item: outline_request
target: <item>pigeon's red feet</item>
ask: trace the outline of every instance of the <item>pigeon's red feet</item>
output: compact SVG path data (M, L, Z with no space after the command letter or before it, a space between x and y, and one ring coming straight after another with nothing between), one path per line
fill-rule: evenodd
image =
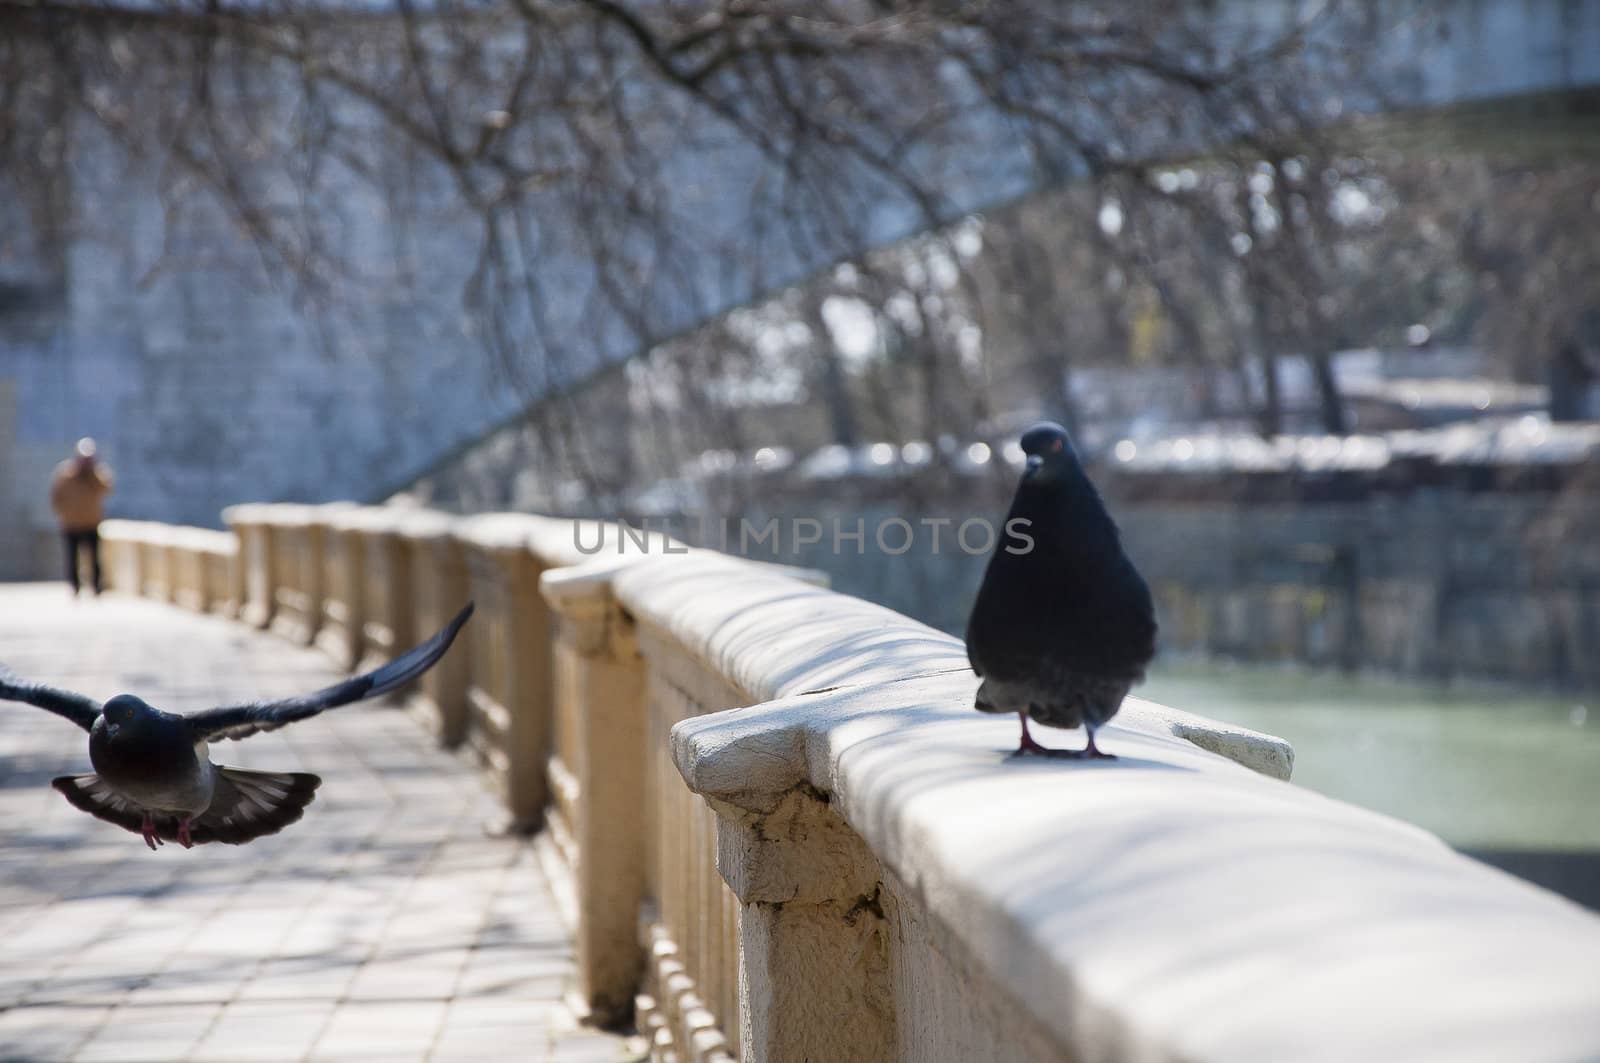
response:
M1102 751L1096 746L1094 732L1091 728L1087 732L1087 746L1079 755L1086 759L1100 759L1113 760L1117 758L1113 755Z
M189 849L193 847L193 843L191 835L191 817L186 816L180 819L177 832L177 839L184 848Z
M144 841L151 850L155 851L159 845L164 844L157 833L153 814L146 812L143 818L141 831Z
M1021 756L1029 754L1061 759L1116 759L1114 755L1101 751L1095 744L1093 731L1088 731L1088 740L1085 750L1060 749L1043 746L1033 739L1028 727L1028 720L1025 713L1018 713L1022 728L1021 741L1013 756Z
M1013 755L1020 756L1031 754L1048 757L1063 758L1077 757L1081 755L1078 751L1052 748L1041 745L1032 738L1028 725L1027 714L1018 712L1021 723L1021 740L1018 748Z

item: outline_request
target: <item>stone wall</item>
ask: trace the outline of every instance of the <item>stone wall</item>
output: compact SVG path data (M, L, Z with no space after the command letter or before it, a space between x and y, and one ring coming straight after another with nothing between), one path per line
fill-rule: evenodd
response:
M1600 663L1591 648L1600 643L1600 503L1579 496L1481 496L1424 492L1409 497L1307 506L1226 506L1137 504L1121 511L1126 539L1157 592L1167 646L1258 660L1296 661L1444 679L1468 676L1587 688L1600 687Z
M55 524L48 502L50 479L55 463L68 453L69 447L46 447L24 441L18 431L20 397L16 382L0 377L0 580L23 580L60 576L60 552L54 532Z
M1415 468L1402 475L1391 467L1319 476L1291 472L1204 476L1095 470L1127 546L1158 598L1162 648L1260 661L1292 661L1429 678L1477 677L1574 688L1600 688L1600 659L1589 648L1600 644L1600 495L1590 482L1596 467L1591 460L1564 467ZM942 476L750 481L719 494L711 507L730 515L662 524L707 546L826 571L836 588L888 606L951 633L961 633L988 557L960 548L959 528L974 517L999 525L1008 502L1015 472L1003 468L983 477ZM741 523L758 531L776 518L781 540L739 540ZM821 542L797 543L794 531L812 520L821 528ZM907 550L901 521L916 531ZM860 522L867 532L860 543L851 537ZM889 527L884 543L874 530Z
M323 223L338 226L347 271L321 304L296 291L294 279L265 269L259 252L206 192L190 188L176 207L156 159L134 157L80 129L49 242L33 252L0 256L0 282L12 296L0 302L0 388L15 398L0 405L0 433L22 457L8 466L0 519L48 530L47 473L81 435L94 436L118 477L109 505L114 516L216 525L221 506L246 499L312 501L367 496L510 412L524 401L474 342L461 301L461 281L472 268L476 246L469 218L448 213L445 199L410 221L395 218L375 188L351 181Z

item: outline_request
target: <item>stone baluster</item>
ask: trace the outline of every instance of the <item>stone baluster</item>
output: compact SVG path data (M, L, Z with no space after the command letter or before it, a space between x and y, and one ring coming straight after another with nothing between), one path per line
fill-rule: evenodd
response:
M422 635L439 629L469 600L470 591L463 543L455 536L458 520L434 511L412 511L398 518L398 536L410 544L409 557L414 606L414 631ZM464 642L420 678L410 698L409 709L424 720L441 745L454 748L464 740L467 733L469 665L478 653L471 647L479 629L489 621L480 602L480 613L457 637Z
M265 519L264 506L252 504L231 506L223 511L223 519L234 531L238 544L233 581L238 595L237 617L255 628L265 628L270 624L275 604L276 583L274 563L274 552L270 539L272 527Z
M488 766L506 805L506 820L497 828L512 832L532 832L540 826L547 796L546 771L551 652L548 610L538 590L539 565L529 547L527 519L515 514L492 514L463 520L459 530L466 552L471 591L481 613L471 646L467 738L475 753Z
M578 902L577 950L580 992L599 1023L623 1020L631 1011L643 959L636 928L645 882L645 672L633 623L611 594L611 575L624 562L604 561L547 572L541 580L543 595L558 616L555 711L568 736L551 758L550 771L554 800L552 827L559 821L571 837L570 853Z
M365 552L367 544L365 509L354 508L337 510L326 519L322 533L322 579L321 616L316 642L343 670L355 670L364 658L365 590Z
M819 1060L868 1062L894 1058L896 1032L890 969L890 921L885 917L881 868L868 847L820 794L795 777L791 732L775 730L771 738L781 750L732 749L727 756L674 739L676 761L689 789L704 796L717 817L717 869L740 902L740 1050L745 1063L802 1063Z

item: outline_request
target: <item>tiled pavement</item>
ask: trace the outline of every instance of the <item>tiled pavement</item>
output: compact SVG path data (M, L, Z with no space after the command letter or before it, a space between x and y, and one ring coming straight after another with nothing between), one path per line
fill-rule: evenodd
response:
M50 777L89 770L84 734L67 722L32 707L0 701L0 1060L144 1061L317 1060L622 1060L637 1057L628 1040L582 1027L564 1002L574 966L568 933L529 843L485 835L496 806L470 766L433 746L411 717L390 707L357 705L241 742L213 743L212 759L241 766L316 771L325 782L302 822L250 845L146 848L138 836L80 813L49 787ZM0 585L0 659L21 674L105 698L124 690L178 712L247 696L309 691L337 678L326 657L227 621L128 598L71 601L62 584Z

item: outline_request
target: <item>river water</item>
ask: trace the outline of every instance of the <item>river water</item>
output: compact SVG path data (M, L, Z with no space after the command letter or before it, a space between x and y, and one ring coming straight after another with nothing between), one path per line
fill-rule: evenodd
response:
M1355 678L1300 669L1164 660L1137 693L1152 700L1283 737L1295 746L1294 783L1422 825L1459 849L1563 893L1594 908L1600 908L1600 696L1558 696L1432 685L1366 677Z

